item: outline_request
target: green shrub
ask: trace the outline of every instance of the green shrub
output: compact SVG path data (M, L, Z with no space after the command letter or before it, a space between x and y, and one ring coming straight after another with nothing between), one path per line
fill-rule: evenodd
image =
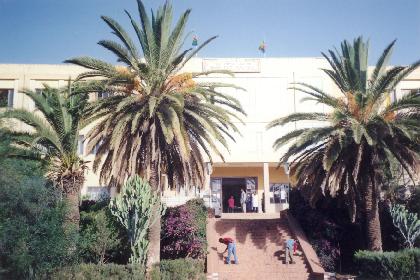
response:
M145 280L145 275L144 270L139 266L111 264L81 264L76 266L64 267L57 270L47 275L44 275L43 279L72 280L100 280L104 279L111 280Z
M155 267L151 273L151 279L154 280L201 280L206 278L204 271L204 260L197 260L189 258L184 259L166 260L161 261L159 266L160 270Z
M0 159L0 279L24 279L33 278L39 274L65 264L71 264L75 261L74 246L78 234L74 228L64 228L63 224L66 208L59 200L57 195L50 189L46 187L37 163L30 161L7 159Z
M358 266L359 270L360 279L399 279L403 280L420 279L420 249L410 249L394 252L382 252L360 251L355 254L355 260Z
M84 260L90 259L96 263L102 264L109 259L109 253L119 245L120 241L117 237L117 234L110 225L110 222L106 214L106 208L95 212L81 212L81 222L83 219L83 226L80 231L81 236L79 244L81 256L83 256Z
M130 247L127 234L125 229L111 212L108 207L109 200L92 201L88 200L83 200L80 208L81 212L80 229L80 234L81 236L78 244L81 260L86 263L97 263L101 261L95 247L99 243L106 244L101 241L104 234L107 235L110 233L117 239L117 243L111 242L112 243L105 242L110 246L105 250L104 261L108 263L126 264L128 262L130 255ZM105 214L105 221L99 226L97 217L100 212ZM98 219L104 219L100 213L101 217Z

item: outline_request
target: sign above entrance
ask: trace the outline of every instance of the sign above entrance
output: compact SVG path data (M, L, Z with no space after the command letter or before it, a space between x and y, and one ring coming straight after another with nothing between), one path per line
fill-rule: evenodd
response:
M252 58L225 58L221 59L202 59L202 68L204 72L218 70L227 70L236 73L257 73L261 72L260 59Z

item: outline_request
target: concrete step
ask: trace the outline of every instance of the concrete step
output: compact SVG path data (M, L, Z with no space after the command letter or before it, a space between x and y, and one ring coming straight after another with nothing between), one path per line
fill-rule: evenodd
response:
M309 270L305 259L301 256L295 256L295 264L286 265L284 262L284 242L292 236L287 222L283 218L271 219L233 219L233 215L239 215L234 213L231 218L215 219L209 222L208 230L209 254L207 259L208 263L208 270L209 274L207 279L227 279L231 280L240 279L255 279L259 280L282 279L288 280L295 279L309 279ZM226 246L217 242L219 237L230 237L236 240L239 265L232 264L228 265L223 262L228 253L222 254Z

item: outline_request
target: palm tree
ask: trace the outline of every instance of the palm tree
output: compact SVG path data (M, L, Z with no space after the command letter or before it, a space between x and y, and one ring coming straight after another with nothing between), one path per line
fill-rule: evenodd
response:
M329 113L295 113L271 122L268 128L284 125L291 122L304 121L319 121L325 123L323 127L298 129L278 138L272 146L276 149L286 144L291 144L279 161L284 162L291 161L291 175L313 206L324 193L333 196L340 195L345 198L353 221L359 216L366 232L367 248L371 250L382 250L381 230L378 212L378 203L383 177L383 170L389 170L392 163L396 161L412 176L418 163L419 155L420 94L417 90L407 94L400 99L390 102L389 97L399 82L420 65L420 60L408 67L401 66L387 67L387 62L390 57L395 41L390 44L383 52L371 74L368 76L368 45L360 36L352 44L345 40L341 45L341 52L329 50L329 56L322 53L329 63L332 69L322 69L334 82L341 92L339 96L327 93L316 87L303 83L297 83L294 88L308 95L307 99L323 104L331 109Z
M152 187L156 192L161 192L161 174L166 174L170 185L202 186L205 175L203 152L212 161L212 152L224 159L218 148L227 146L226 136L233 139L232 132L239 132L233 120L240 121L236 113L244 113L239 102L230 96L220 93L216 89L233 86L227 84L196 82L194 78L213 73L225 73L221 71L201 73L191 73L181 72L182 68L193 56L216 37L209 39L195 49L181 50L186 37L183 33L191 10L184 11L172 30L172 6L168 1L149 18L141 1L137 0L140 17L140 25L133 19L130 13L126 12L137 35L142 55L123 27L111 18L103 16L102 18L113 31L122 44L114 41L100 41L99 44L112 52L124 66L115 66L97 59L86 57L72 59L65 61L91 69L80 75L78 79L100 77L107 88L111 96L91 104L86 111L87 122L97 120L94 127L87 136L89 138L88 149L99 146L94 163L94 170L100 169L100 178L111 186L121 187L125 179L138 173L149 180ZM147 268L160 261L160 220L149 230L149 239L151 243L147 260ZM158 203L155 208L159 209Z
M84 87L77 84L69 84L68 88L56 89L45 85L41 93L30 91L22 92L34 102L36 110L32 111L25 109L10 109L0 113L0 120L4 120L7 127L3 127L3 133L8 137L12 144L8 152L8 156L24 157L41 160L47 167L46 177L61 191L67 201L69 209L66 217L66 221L78 226L80 218L79 211L79 193L84 181L85 162L77 155L79 131L82 125L82 114L87 102L87 96L79 94ZM20 124L20 129L14 129L16 122Z

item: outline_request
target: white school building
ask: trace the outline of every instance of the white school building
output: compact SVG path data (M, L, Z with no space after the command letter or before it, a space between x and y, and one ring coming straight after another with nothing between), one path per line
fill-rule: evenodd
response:
M205 185L191 188L180 187L176 190L165 189L163 193L164 199L168 205L180 204L193 197L203 197L211 207L221 207L221 211L227 211L227 199L233 195L235 199L235 205L239 206L240 188L246 188L247 192L257 191L260 202L259 212L264 204L264 212L273 213L287 207L287 203L282 203L280 190L288 188L289 178L283 167L277 168L279 158L285 150L273 151L272 146L275 139L296 128L315 126L320 124L309 122L289 125L281 128L266 130L266 126L271 120L296 112L323 112L327 110L324 106L310 102L300 102L304 95L290 88L293 82L302 82L310 84L332 93L339 93L333 82L319 69L330 68L325 58L195 58L185 66L185 71L196 72L220 69L230 70L234 73L233 77L222 75L212 75L198 80L203 81L215 81L233 84L245 90L229 89L228 93L240 100L248 116L243 118L245 125L238 124L242 135L236 135L236 143L230 142L230 151L224 151L225 162L215 156L213 165L207 164L208 179ZM54 87L66 86L68 79L73 79L86 69L74 65L12 64L0 64L0 110L5 107L22 108L33 110L34 106L29 99L21 93L22 89L42 90L44 84ZM81 194L94 197L107 190L106 186L100 186L98 176L90 168L86 174L86 181ZM420 69L419 68L399 84L395 92L391 93L390 99L398 98L411 89L420 87ZM84 135L87 131L81 131L79 141L79 153L86 161L92 161L95 154L86 154L85 150ZM100 95L95 98L105 98Z

